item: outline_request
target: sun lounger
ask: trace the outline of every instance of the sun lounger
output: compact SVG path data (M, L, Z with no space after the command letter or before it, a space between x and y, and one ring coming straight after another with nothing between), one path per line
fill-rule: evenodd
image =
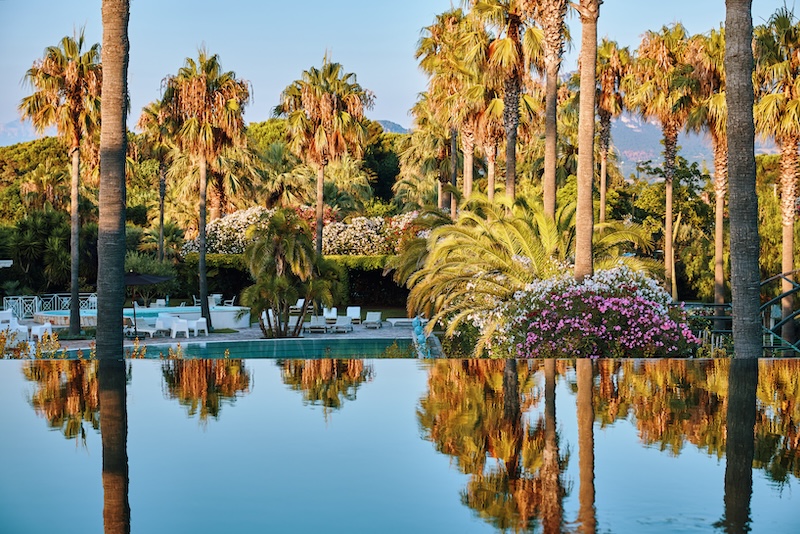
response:
M394 327L409 327L413 326L414 318L387 318L386 321L390 323ZM422 325L424 325L429 321L424 318L419 318Z
M366 328L382 328L381 312L377 311L366 311L366 317L362 323Z
M303 325L303 331L309 333L327 333L329 328L324 317L320 316L312 316L310 322L305 322Z
M331 308L323 308L323 316L327 324L332 324L336 322L337 315L338 311L337 307L333 307Z
M361 306L348 306L346 310L346 316L351 318L352 324L361 324Z
M305 298L299 298L294 305L289 307L289 313L294 315L297 314L305 314L306 310Z
M352 332L353 328L351 318L348 316L338 316L336 322L332 327L332 331L336 333L343 333Z
M149 334L151 338L158 332L158 325L155 327L149 325L144 319L140 318L136 318L134 331L137 335L141 333L145 334Z

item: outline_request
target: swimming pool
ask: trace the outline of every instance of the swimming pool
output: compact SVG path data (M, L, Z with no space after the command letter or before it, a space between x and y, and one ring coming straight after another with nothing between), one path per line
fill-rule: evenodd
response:
M249 308L240 306L212 306L210 310L212 322L215 328L246 328L250 326L250 315ZM178 307L138 307L135 314L137 318L143 318L153 324L159 313L168 313L177 317L192 320L200 318L201 311L199 306L182 306ZM55 326L69 326L69 310L62 310L58 311L41 311L34 314L34 321L38 323L43 324L48 321ZM92 309L80 310L81 327L96 326L97 322L97 309ZM122 313L126 317L134 317L134 312L132 308L125 308Z
M79 534L104 531L103 516L128 523L131 532L206 532L491 533L502 531L559 531L636 532L795 532L800 508L796 392L800 360L762 360L748 403L756 409L755 425L737 432L725 420L735 420L732 360L588 361L588 369L568 360L515 362L518 389L502 385L508 363L501 360L322 359L263 360L0 361L0 423L13 431L13 439L0 439L0 530L11 532ZM733 440L732 450L749 443L750 455L726 454L726 443Z

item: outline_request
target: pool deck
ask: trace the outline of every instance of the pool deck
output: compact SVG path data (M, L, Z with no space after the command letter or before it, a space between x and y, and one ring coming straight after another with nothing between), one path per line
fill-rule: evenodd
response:
M369 328L359 324L353 324L353 332L343 333L307 333L301 334L300 338L319 339L333 338L340 339L399 339L408 340L412 339L413 330L412 326L393 326L384 319L382 328ZM210 333L208 337L201 333L197 338L193 334L187 339L181 334L174 340L168 335L156 336L152 338L145 333L138 338L139 345L163 344L165 342L185 344L194 342L217 341L235 341L265 339L259 325L255 324L248 328L240 329L234 333ZM59 341L62 348L69 350L74 349L88 350L93 340L60 340ZM124 347L131 347L135 344L133 339L125 338Z

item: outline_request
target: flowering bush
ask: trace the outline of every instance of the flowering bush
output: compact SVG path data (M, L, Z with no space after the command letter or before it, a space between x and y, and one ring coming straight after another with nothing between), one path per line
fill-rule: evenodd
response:
M507 332L496 337L495 349L503 348L518 357L684 357L697 347L699 340L693 335L686 322L686 314L683 308L670 305L670 295L653 280L622 265L612 269L601 271L579 283L569 276L565 275L531 284L516 295L514 302L501 312L508 320Z
M251 226L256 225L261 228L265 228L268 220L262 217L271 216L275 210L270 210L260 206L256 206L245 210L241 210L211 222L206 227L206 247L207 253L241 254L250 241L247 237L247 231ZM199 251L198 239L185 242L182 251L184 257L187 253Z

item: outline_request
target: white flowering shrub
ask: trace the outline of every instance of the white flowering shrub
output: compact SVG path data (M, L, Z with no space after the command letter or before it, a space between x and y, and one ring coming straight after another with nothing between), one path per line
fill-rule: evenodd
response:
M270 210L260 206L256 206L245 210L241 210L211 222L206 227L207 253L241 254L250 241L247 237L247 230L254 225L264 227L269 217L274 213L274 209ZM182 251L184 255L190 252L199 252L198 239L185 242Z

